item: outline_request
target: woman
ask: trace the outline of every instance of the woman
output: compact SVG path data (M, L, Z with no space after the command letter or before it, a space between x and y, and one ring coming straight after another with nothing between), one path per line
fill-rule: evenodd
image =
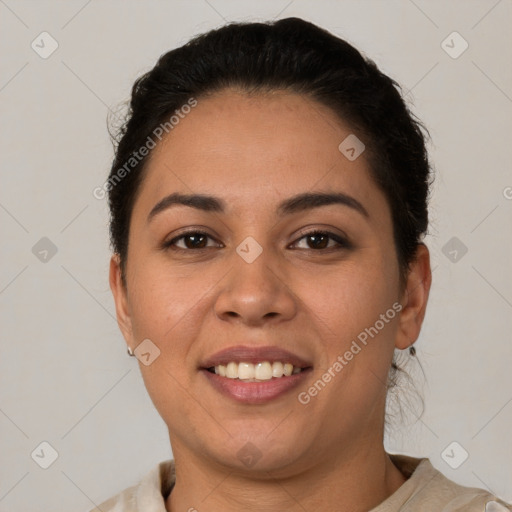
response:
M383 444L386 398L399 370L394 350L413 350L425 315L431 282L429 252L422 240L428 225L427 205L431 175L422 129L404 104L395 83L346 42L303 20L292 18L271 23L232 24L200 36L161 57L154 68L135 82L128 119L120 132L114 163L104 189L109 195L113 252L109 276L119 324L131 355L137 356L148 393L167 425L174 459L160 464L143 481L97 507L100 511L369 511L512 511L511 507L484 490L461 487L440 474L427 460L386 453Z

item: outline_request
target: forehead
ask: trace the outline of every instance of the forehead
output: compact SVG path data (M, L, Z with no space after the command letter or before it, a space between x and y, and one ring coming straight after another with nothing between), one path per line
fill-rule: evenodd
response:
M165 195L177 191L185 193L206 193L222 197L234 207L250 203L259 207L270 206L288 196L311 190L340 191L354 196L370 210L387 208L385 199L371 179L364 153L354 161L348 160L339 150L340 143L352 134L351 130L332 110L310 98L297 94L281 91L250 96L245 93L233 90L225 90L210 97L197 99L197 105L177 123L154 150L148 163L146 175L139 196L150 207Z

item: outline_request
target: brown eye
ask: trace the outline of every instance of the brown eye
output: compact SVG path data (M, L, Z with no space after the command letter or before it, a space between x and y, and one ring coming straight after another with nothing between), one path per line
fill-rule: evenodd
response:
M350 244L343 238L333 233L322 231L311 231L313 232L305 233L295 244L304 239L307 246L301 248L314 250L337 249L350 248Z
M307 240L311 247L311 248L318 249L324 249L328 247L330 238L328 235L319 233L315 233L313 234L307 235Z
M182 237L186 248L191 249L204 248L207 244L207 236L200 234L193 234L187 235Z
M169 248L175 250L199 250L208 248L208 239L214 240L206 233L198 231L190 231L172 239L164 244L164 248ZM181 246L177 244L182 242Z

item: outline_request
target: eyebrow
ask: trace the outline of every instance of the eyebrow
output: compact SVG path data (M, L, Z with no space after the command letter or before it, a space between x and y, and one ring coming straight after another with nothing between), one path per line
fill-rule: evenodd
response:
M283 216L305 211L322 206L337 204L346 206L356 211L368 219L369 215L364 206L356 199L344 193L338 192L331 193L321 192L310 192L296 195L285 200L278 205L276 212L278 216ZM148 216L147 222L152 220L156 215L176 205L182 205L208 212L224 213L226 209L226 203L222 199L212 196L201 194L190 194L172 193L161 200L154 206Z

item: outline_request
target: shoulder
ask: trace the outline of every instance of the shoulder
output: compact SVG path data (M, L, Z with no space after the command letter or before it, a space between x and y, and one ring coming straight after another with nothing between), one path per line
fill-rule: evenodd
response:
M126 489L98 505L89 512L141 512L146 511L165 512L165 499L170 492L175 481L175 477L174 460L169 460L160 463L155 467L137 484Z
M103 502L89 512L133 512L137 511L135 500L135 497L137 486L133 486L126 489L107 500Z
M463 486L447 478L439 471L433 467L428 458L418 459L402 455L391 455L392 460L409 478L395 494L390 497L390 502L395 495L401 495L402 504L400 509L404 512L429 512L433 510L445 512L512 512L512 505L506 503L496 496L483 489ZM395 510L385 507L381 510Z

